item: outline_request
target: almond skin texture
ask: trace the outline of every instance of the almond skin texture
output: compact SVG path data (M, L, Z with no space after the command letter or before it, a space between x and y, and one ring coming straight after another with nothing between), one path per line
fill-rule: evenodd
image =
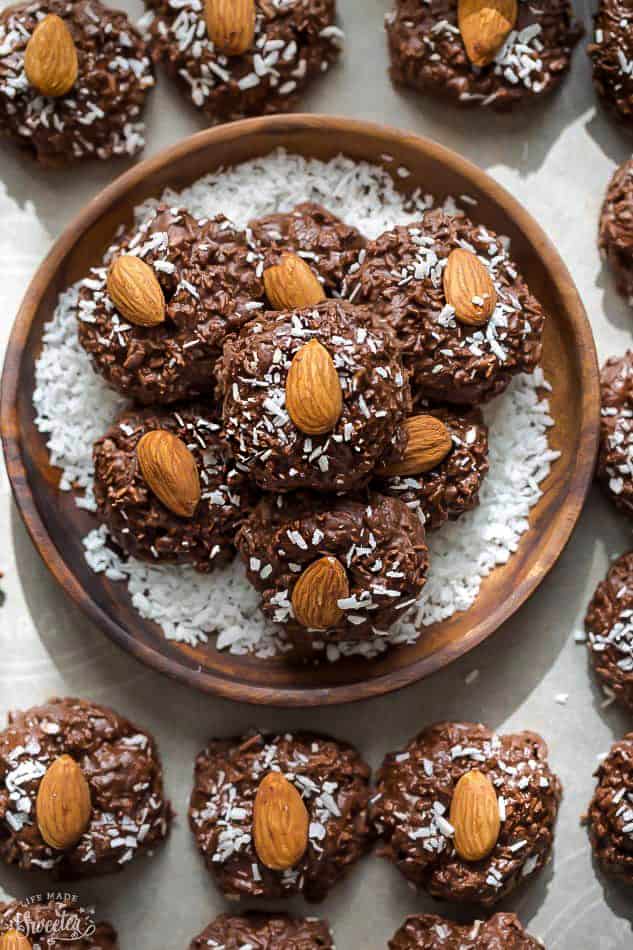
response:
M149 327L162 323L165 319L165 302L163 292L153 269L146 263L134 255L119 255L111 264L107 280L107 290L116 307L125 318L135 325Z
M10 930L0 937L0 950L32 950L32 944L28 938L24 935L15 930Z
M500 816L496 792L489 778L478 770L473 770L461 776L454 790L450 812L450 822L455 830L454 839L455 848L460 857L469 862L477 862L487 857L493 850L498 840L500 829Z
M407 441L404 455L398 460L378 468L376 473L382 477L412 476L430 471L436 467L446 458L452 447L452 438L448 429L440 419L430 415L418 415L407 419L404 426L407 434Z
M140 470L147 485L167 508L175 514L184 518L192 518L200 500L201 491L198 470L195 458L182 440L166 430L155 430L145 434L139 442L136 449Z
M77 50L72 36L65 22L56 14L48 14L37 26L27 44L24 59L24 68L29 83L46 97L60 97L69 92L77 81L78 69Z
M253 818L253 832L255 848L260 861L271 870L281 871L294 867L302 857L308 845L309 817L306 807L298 791L280 772L270 772L264 778L258 788L255 799Z
M486 324L494 312L497 301L496 289L488 270L474 253L457 247L450 253L443 277L444 292L448 304L454 308L456 320L466 325L478 327Z
M205 0L205 16L208 35L216 48L227 55L232 56L241 55L254 47L254 43L256 12L255 0Z
M313 339L298 350L291 363L286 383L286 407L292 421L299 430L308 435L318 435L327 433L333 430L341 415L343 406L342 392L339 377L329 352L317 340Z
M69 755L63 755L52 762L41 781L36 802L36 814L38 826L43 839L48 845L56 850L63 851L75 845L89 825L92 810L90 789L79 765Z
M326 630L336 625L342 619L343 613L337 602L349 596L349 585L346 570L339 560L331 556L325 556L314 562L305 569L296 582L292 595L292 604L296 620L303 626L309 629Z
M458 23L466 51L471 62L478 67L484 67L492 62L516 24L518 16L518 0L458 0Z
M326 299L323 288L314 273L302 258L294 254L288 253L283 255L279 264L268 268L264 272L263 277L266 294L271 305L276 310L301 309L318 304Z

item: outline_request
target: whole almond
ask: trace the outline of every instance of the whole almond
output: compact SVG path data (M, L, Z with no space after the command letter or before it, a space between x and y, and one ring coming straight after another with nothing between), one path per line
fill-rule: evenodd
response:
M162 323L165 319L165 301L162 289L154 271L149 265L138 257L133 255L120 255L114 259L109 269L107 281L107 290L116 307L125 318L135 325L149 327Z
M343 616L343 611L338 605L338 601L349 597L349 582L345 568L339 560L331 556L324 556L307 567L299 577L293 589L292 602L295 617L300 624L308 629L325 630L335 626Z
M316 305L326 299L322 285L305 261L296 254L287 253L282 256L279 264L267 268L264 272L263 277L266 294L270 303L275 310L283 310L303 308Z
M286 408L295 426L304 433L310 435L324 434L333 430L341 415L343 406L342 391L338 374L328 350L314 338L298 350L293 358L286 381Z
M297 789L281 773L273 771L267 774L259 785L254 802L253 825L253 834L255 847L259 860L271 870L282 871L294 867L302 857L308 845L309 817L306 807Z
M456 320L470 326L482 326L488 321L494 312L497 302L497 293L488 269L473 252L457 247L450 254L443 274L443 285L447 303L454 308Z
M417 415L407 419L404 426L407 436L406 447L401 457L378 467L377 474L382 477L412 476L430 471L435 468L446 458L452 447L452 438L450 432L441 420L431 415Z
M78 70L77 50L72 36L64 20L54 14L48 14L36 27L26 46L24 58L24 67L26 76L31 85L44 95L50 97L60 97L69 92L77 80Z
M62 755L53 761L43 777L39 787L36 802L36 815L38 827L45 842L54 849L63 851L76 844L88 827L92 810L90 788L78 763L68 755Z
M241 55L254 47L256 13L255 0L205 0L205 16L208 34L215 47L220 51L230 56Z
M469 862L479 861L487 857L496 845L500 830L500 816L497 796L494 788L488 776L477 770L471 770L461 776L454 790L450 811L450 822L454 829L454 846L460 857Z
M458 0L458 24L468 57L475 66L484 67L492 62L516 24L518 17L518 0Z
M184 518L192 518L200 500L201 490L197 463L192 453L182 440L166 430L154 430L145 434L138 443L136 451L141 473L148 486L166 507L175 514Z
M4 933L0 938L0 950L32 950L32 943L25 935L13 929Z

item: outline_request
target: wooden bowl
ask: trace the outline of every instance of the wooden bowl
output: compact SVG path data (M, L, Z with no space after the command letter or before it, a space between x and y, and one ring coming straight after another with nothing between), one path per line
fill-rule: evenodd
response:
M572 279L553 245L528 213L500 186L471 163L431 141L393 129L342 118L300 115L250 120L203 131L131 169L98 195L57 241L27 290L11 335L3 373L1 419L7 467L16 502L36 548L65 591L106 634L145 663L198 689L241 701L283 706L314 706L355 701L393 691L426 676L464 654L494 632L533 593L564 549L582 508L594 468L599 426L599 384L595 349L590 326ZM384 155L394 156L387 169L405 165L412 175L396 185L405 192L420 186L440 197L468 193L478 200L475 220L511 237L513 254L549 316L544 341L544 370L552 382L553 446L563 454L544 485L544 495L530 515L530 527L513 557L486 579L472 609L427 629L415 645L395 649L377 660L351 659L298 669L281 660L263 660L220 653L212 646L193 648L166 640L155 624L142 620L132 607L125 586L93 573L84 560L81 538L95 525L94 517L76 508L72 496L57 489L59 472L50 466L43 436L35 429L32 402L35 362L40 349L44 324L51 318L60 292L85 275L100 258L120 223L131 223L133 208L149 196L159 196L166 186L179 190L210 171L269 153L280 145L290 151L327 160L341 152L354 159L384 164Z

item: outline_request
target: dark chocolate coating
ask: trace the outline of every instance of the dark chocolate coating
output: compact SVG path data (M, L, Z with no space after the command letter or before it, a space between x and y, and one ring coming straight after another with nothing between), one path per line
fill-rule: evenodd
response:
M468 58L458 25L458 0L396 0L395 11L386 18L391 64L391 75L394 82L445 98L453 99L461 105L490 107L502 111L537 100L553 91L568 72L574 47L584 32L573 16L572 4L567 0L535 0L520 2L516 29L491 64L482 68L475 67Z
M594 86L599 96L617 118L629 127L633 127L633 79L628 68L624 68L633 58L633 4L628 0L600 0L598 8L594 16L594 29L593 40L588 47L588 52L592 61Z
M618 291L631 302L633 298L633 160L627 160L615 172L609 184L601 211L599 233L599 245L601 252L606 259L614 275ZM633 18L631 28L633 32Z
M598 778L598 783L588 811L589 832L594 856L604 874L633 887L633 733L629 733L613 745L608 755L602 762L595 773Z
M611 690L619 702L633 711L633 553L626 553L613 562L604 581L600 582L589 605L585 621L590 657L596 673L604 684Z
M81 284L78 307L78 330L80 342L90 355L95 368L113 388L143 404L167 404L212 393L215 386L215 366L227 338L254 316L255 311L263 306L263 283L260 276L261 260L247 242L245 233L239 231L223 216L199 222L182 210L162 206L139 227L133 227L108 250L103 267L95 268ZM151 327L132 325L118 313L106 289L107 267L112 258L134 251L153 268L164 293L166 304L166 321Z
M633 351L628 351L622 356L608 359L601 371L601 398L602 402L600 434L600 446L596 474L598 480L618 509L633 518Z
M112 538L124 553L149 561L191 563L198 571L207 572L230 561L235 553L233 542L236 531L253 506L257 495L242 474L235 469L219 425L203 407L193 405L164 410L127 411L94 445L95 480L94 484L99 516L108 527ZM143 435L153 430L165 430L180 438L190 450L197 462L202 497L192 518L183 518L170 511L148 486L140 470L136 450Z
M86 877L120 870L137 855L151 850L166 837L172 815L170 803L164 798L161 764L153 737L109 709L81 699L55 699L26 711L9 713L7 728L0 735L0 858L25 870L53 870L56 876L64 878ZM63 852L55 851L43 840L36 822L35 804L41 779L53 761L66 753L80 765L91 791L92 811L89 826L76 845Z
M278 736L255 734L243 739L213 740L197 757L189 814L191 827L198 847L220 890L228 897L250 897L285 898L301 893L309 902L322 901L331 889L370 848L373 840L367 821L370 769L351 745L311 733ZM260 781L276 766L301 793L310 818L309 846L296 866L284 872L270 870L258 858L252 838L253 804Z
M515 374L534 371L541 357L541 338L545 316L539 303L530 293L516 266L508 256L499 237L481 225L475 225L464 217L450 216L440 209L426 212L420 222L388 231L368 244L365 258L360 270L360 292L355 299L369 305L383 323L395 332L405 365L412 375L412 386L420 395L436 402L478 404L503 392ZM455 320L453 309L448 307L443 287L443 272L450 253L459 246L474 250L489 271L497 292L498 301L493 317L482 327L467 326Z
M217 371L224 399L223 416L225 427L237 464L266 491L288 491L305 488L321 491L347 491L367 483L378 460L404 437L399 426L410 407L409 388L392 334L374 327L367 311L341 301L327 300L313 308L283 312L270 312L248 325L238 338L228 341ZM296 427L286 409L286 381L294 355L313 338L324 346L333 360L342 389L343 407L341 416L331 432L309 436Z
M357 260L360 252L365 245L365 239L355 227L346 224L319 204L307 202L298 205L290 212L269 215L252 221L249 226L257 243L265 249L265 267L277 264L284 252L294 252L303 257L322 282L327 296L345 296L348 281L357 268Z
M25 901L14 900L9 903L0 903L0 935L12 929L25 936L40 950L120 950L116 932L109 923L94 921L94 916L75 903L67 900L37 900L31 898Z
M205 950L215 947L225 950L242 950L246 946L254 950L335 950L330 931L326 923L315 918L296 918L280 913L252 913L237 917L226 913L219 916L190 944L189 950Z
M459 925L447 919L431 914L411 916L389 942L389 950L538 950L544 946L540 941L527 934L516 915L509 913L498 913L486 921L477 921L471 925Z
M452 449L444 460L430 471L413 476L399 476L375 480L376 491L399 499L422 517L427 531L437 530L449 519L454 520L479 505L479 492L482 483L489 470L488 457L488 430L479 409L456 410L452 408L425 409L420 407L420 412L434 416L442 420L448 429L453 441Z
M240 530L235 543L247 568L247 576L262 596L261 610L270 620L283 626L288 637L300 650L321 649L328 643L349 640L367 640L386 631L412 607L426 582L428 555L424 529L418 516L401 502L372 492L365 497L326 497L301 493L289 496L265 496ZM293 590L299 576L311 563L327 555L336 557L346 569L351 597L337 626L326 631L309 631L295 620L291 602Z
M401 751L387 755L377 777L376 792L370 802L370 819L384 843L379 853L393 862L408 881L437 898L456 902L476 903L490 908L516 889L522 881L541 870L549 858L553 843L554 826L562 793L559 778L549 769L547 745L539 735L529 732L498 736L481 724L444 722L426 728ZM467 862L455 851L450 827L446 827L455 786L463 774L475 769L488 776L504 806L500 806L501 826L498 841L488 857L478 862Z
M149 88L154 85L153 69L145 42L124 12L111 10L98 0L36 0L6 8L0 16L0 133L10 137L44 166L56 166L90 158L107 159L120 156L131 157L144 147L144 127L138 121ZM28 83L24 71L24 57L27 44L37 25L46 14L55 14L63 19L75 42L78 60L78 78L69 92L60 97L46 97Z
M191 0L173 5L167 0L145 0L145 6L155 14L149 30L152 53L155 61L163 63L169 75L198 108L215 124L249 116L271 114L292 110L307 86L338 59L340 32L335 27L335 0L299 0L287 6L271 0L256 0L257 15L254 48L241 55L227 56L214 48L208 37L202 4Z

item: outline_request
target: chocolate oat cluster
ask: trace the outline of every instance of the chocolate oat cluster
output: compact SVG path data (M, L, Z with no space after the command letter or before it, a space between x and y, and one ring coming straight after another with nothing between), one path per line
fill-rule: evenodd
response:
M248 948L255 950L334 950L334 945L328 924L314 918L294 918L284 914L249 913L243 916L236 916L225 914L218 916L190 945L189 950L206 950L213 947L223 950L244 950Z
M456 101L461 105L507 110L540 98L552 92L560 83L569 69L573 49L584 31L573 16L572 4L567 0L539 0L530 3L511 0L488 5L470 0L436 0L426 3L415 0L396 0L395 10L388 16L386 24L391 60L391 76L396 83Z
M139 855L149 851L166 838L172 817L171 806L164 796L161 765L153 738L111 710L81 699L51 699L47 704L9 715L8 727L0 734L0 859L29 871L52 871L61 878L85 877L118 871Z
M320 901L370 848L373 840L367 817L370 770L352 746L320 735L301 733L275 736L256 734L240 739L211 741L196 759L194 787L189 808L190 825L205 863L223 894L229 898L250 897L285 898L301 893L308 901Z
M6 903L0 902L0 948L8 950L81 950L120 950L116 932L109 923L99 922L95 923L92 914L71 900L62 899L60 894L58 899L30 898L24 901L16 900Z
M622 356L608 359L601 371L601 403L600 446L596 474L600 483L617 508L633 517L633 351L628 351Z
M510 913L498 913L486 921L477 921L469 926L462 926L435 915L430 914L411 916L389 942L389 950L542 950L544 944L527 934L516 916Z
M424 730L402 750L387 756L378 774L376 791L370 802L370 821L383 842L381 854L393 862L410 883L437 898L457 902L476 903L490 908L516 889L526 879L540 871L549 859L562 785L547 763L548 748L540 736L529 732L498 736L482 725L469 723L439 723Z
M587 821L594 855L604 874L618 880L627 885L633 885L633 733L629 733L620 741L615 743L597 770L598 784L588 811Z
M89 158L106 159L116 156L132 156L144 147L144 125L138 121L148 91L154 84L153 71L146 44L125 13L109 9L98 0L35 0L10 6L0 14L0 132L10 138L45 166L57 166Z
M625 0L601 0L594 16L594 31L593 40L587 50L592 61L594 86L598 94L606 105L621 122L630 127L633 121L633 79L629 65L633 55L633 11Z
M197 108L201 109L213 122L224 122L252 115L279 113L293 109L301 94L314 79L326 71L338 59L342 33L335 24L336 12L335 0L217 0L208 0L203 4L197 0L145 0L150 44L154 61L163 63L169 74Z
M629 302L633 302L633 160L627 160L615 172L609 184L601 211L599 233L599 247L602 254L606 259L615 277L618 290ZM631 22L633 29L633 18Z
M633 553L626 553L613 562L604 581L598 585L588 609L585 621L590 657L596 673L609 693L629 709L633 710Z

